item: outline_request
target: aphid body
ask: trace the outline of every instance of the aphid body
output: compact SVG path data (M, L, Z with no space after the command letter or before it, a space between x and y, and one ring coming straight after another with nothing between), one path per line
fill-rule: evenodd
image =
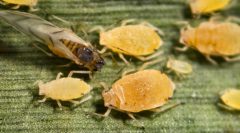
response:
M60 28L47 21L42 19L38 16L27 13L20 12L14 11L0 11L0 18L1 18L21 32L47 45L52 52L57 55L61 57L66 58L74 62L75 64L89 68L91 70L96 70L100 69L104 65L104 61L99 54L96 49L79 37L74 33L68 29Z
M190 27L181 30L181 35L180 42L188 47L190 47L196 49L207 57L213 64L214 62L208 57L211 56L218 56L225 57L226 60L228 56L232 56L239 55L240 53L240 40L239 36L240 32L240 26L236 24L228 22L220 22L210 21L208 22L204 22L199 25L199 26L194 28Z
M174 88L175 88L173 82L164 74L159 71L155 70L142 70L144 71L139 71L135 73L124 76L113 84L111 89L102 93L102 95L104 99L104 103L106 107L112 108L121 111L130 113L134 113L142 111L147 110L153 109L161 106L164 105L173 94Z
M118 53L119 57L127 64L129 63L126 60L123 56L123 54L136 57L137 58L141 60L149 60L148 57L143 57L152 54L163 44L163 42L157 32L155 27L144 24L133 24L129 25L123 24L120 26L107 31L103 31L103 29L100 33L100 44L113 51L114 52Z
M125 25L127 26L123 26L117 27L109 31L103 32L100 33L100 44L101 44L112 50L117 53L120 53L133 56L137 56L148 55L152 53L162 45L162 42L158 34L152 28L142 25Z
M60 78L61 73L59 73L56 79L56 80L51 81L46 83L44 83L41 81L40 80L38 84L39 86L39 95L44 95L44 99L40 101L42 102L46 101L47 98L49 98L53 99L57 101L60 108L61 108L60 100L61 101L69 101L75 103L77 103L77 101L72 101L75 99L80 98L88 93L89 93L92 88L92 87L82 80L78 78L74 78L70 77Z
M224 91L221 96L221 100L222 100L224 104L233 109L240 110L240 90L236 89L228 89Z
M190 3L190 7L192 11L193 14L204 14L211 13L218 10L225 8L229 3L232 0L190 0L189 3Z
M167 63L167 68L171 70L172 71L173 71L178 74L188 74L192 73L192 66L188 63L180 60L172 59L170 58Z
M38 0L0 0L4 3L2 4L11 4L18 5L14 8L19 8L21 6L30 6L28 7L32 8L37 5Z

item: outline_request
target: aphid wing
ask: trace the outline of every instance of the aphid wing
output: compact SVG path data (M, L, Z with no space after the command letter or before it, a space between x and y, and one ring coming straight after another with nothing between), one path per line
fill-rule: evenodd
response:
M54 27L55 29L58 28L49 22L44 20L37 16L26 13L14 11L0 11L0 18L1 18L4 20L9 24L19 31L31 37L34 37L35 39L44 43L48 40L46 35L43 34L47 32L48 32L52 30L53 29L48 27Z
M82 44L87 45L87 43L85 42L71 31L61 28L60 28L45 20L44 20L37 16L27 13L20 12L14 11L0 11L0 18L4 19L5 21L19 31L45 44L47 44L50 49L56 54L62 57L63 57L67 58L76 62L78 60L76 56L60 41L60 39L64 39L66 38L76 42L78 42Z

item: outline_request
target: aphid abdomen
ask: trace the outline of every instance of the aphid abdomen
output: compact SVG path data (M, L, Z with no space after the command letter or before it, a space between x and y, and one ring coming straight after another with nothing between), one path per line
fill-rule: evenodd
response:
M140 111L152 109L160 106L166 103L169 97L171 97L173 94L172 82L169 79L165 74L161 74L160 72L152 70L151 70L141 73L136 73L128 76L121 80L121 79L115 83L112 87L113 90L115 94L120 100L119 109L124 110L130 112L140 112Z
M76 49L79 47L81 46L78 46L82 44L80 44L72 41L70 40L62 39L60 40L71 52L76 53Z
M240 31L240 27L238 25L230 23L222 23L217 26L215 32L216 34L214 35L216 39L216 43L215 48L216 52L220 54L221 55L229 56L232 55L236 55L240 53L240 37L239 39Z
M205 24L207 25L201 25L200 27L196 28L195 36L192 37L195 37L194 42L195 40L194 44L197 49L202 53L207 54L211 54L215 52L215 50L214 46L216 42L216 40L213 40L214 36L214 30L212 26L213 25L209 25Z

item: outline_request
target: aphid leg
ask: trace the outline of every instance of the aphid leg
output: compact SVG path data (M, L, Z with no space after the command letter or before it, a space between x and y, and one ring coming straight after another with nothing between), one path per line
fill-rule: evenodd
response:
M29 7L29 12L35 12L40 10L37 8L35 8L32 6Z
M181 48L179 47L175 47L174 49L178 51L183 52L187 51L189 48L188 46L185 46Z
M20 7L20 5L16 5L10 8L14 9L19 9Z
M164 58L160 58L155 60L154 60L143 63L143 65L137 70L143 70L149 66L156 64L164 60L162 59Z
M97 51L101 54L105 53L106 52L108 48L106 47L103 48L99 51Z
M150 110L154 112L161 113L167 111L180 105L184 103L178 101L178 102L173 103L163 106L159 108L154 109Z
M228 22L235 22L240 23L240 18L233 16L228 16L226 20Z
M89 30L87 31L91 33L92 32L104 32L105 30L103 26L97 25L99 26L95 26L93 27Z
M174 24L181 26L186 26L183 28L187 28L191 26L190 25L188 21L178 21Z
M60 79L60 77L64 74L60 72L59 72L56 78L57 79L55 80Z
M136 119L132 113L127 113L130 118L134 120L136 120Z
M72 23L61 18L55 15L51 15L52 18L64 23L70 25L72 25Z
M73 62L68 63L63 65L57 65L57 67L69 67L75 63Z
M71 100L68 101L72 103L76 106L79 105L91 99L92 97L93 96L89 95L88 96L83 98L79 101Z
M119 53L118 56L119 54L120 59L122 59L126 65L130 65L130 64L125 58L123 55L124 54Z
M110 113L112 109L110 108L106 109L108 110L101 116L105 117L109 116Z
M89 75L93 72L89 71L70 71L68 75L68 77L72 77L72 75L76 73L81 74L89 74Z
M127 70L122 73L121 77L123 77L128 74L133 72L137 70L135 69L129 69L131 70Z
M164 32L160 29L150 23L146 21L143 22L139 24L147 26L149 27L156 31L158 34L164 36Z
M214 65L218 65L218 64L215 60L210 57L210 55L205 55L205 57L210 63Z
M62 110L62 106L60 101L59 100L55 100L57 101L57 105L59 106L60 110Z
M136 22L136 20L134 19L129 19L121 21L121 26L124 26L134 22Z
M118 63L116 59L111 52L108 52L104 53L100 56L105 57L110 56L112 60L112 62L114 65L118 65Z
M54 55L46 51L40 47L38 46L34 43L32 43L32 45L47 55L51 57L55 56Z
M212 22L216 22L221 20L222 18L223 20L223 17L219 15L212 15L214 16L210 18L209 21Z
M38 100L39 103L43 103L44 102L47 100L47 97L42 98L44 99Z
M234 57L232 58L225 56L223 57L225 61L229 62L233 62L240 61L240 56Z
M157 57L163 54L163 51L158 51L160 52L157 52L149 56L145 57L139 56L135 56L136 58L142 61L147 61Z
M227 106L221 103L217 103L218 106L224 109L231 111L237 111L235 109Z

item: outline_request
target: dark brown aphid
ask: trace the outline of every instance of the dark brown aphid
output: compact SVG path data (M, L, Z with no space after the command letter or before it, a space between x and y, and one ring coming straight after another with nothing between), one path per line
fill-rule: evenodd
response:
M61 57L66 58L72 61L76 64L87 68L91 71L95 70L99 70L104 65L104 61L101 57L97 50L88 43L74 33L70 30L62 28L60 28L45 20L44 20L37 16L32 14L15 11L0 11L0 17L12 26L21 32L47 45L52 52L57 55Z

